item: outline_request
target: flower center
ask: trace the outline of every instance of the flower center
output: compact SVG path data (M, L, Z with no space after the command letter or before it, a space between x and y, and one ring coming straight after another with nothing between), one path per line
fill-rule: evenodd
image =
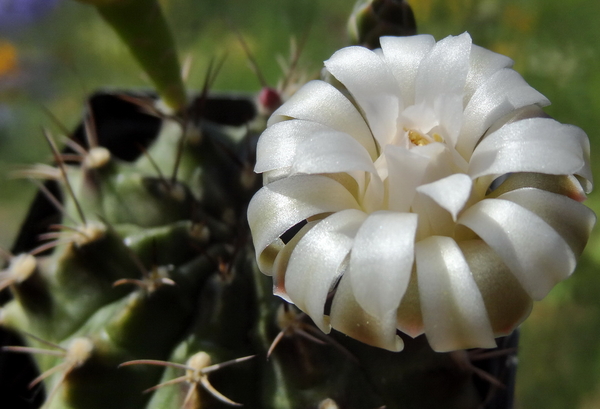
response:
M438 133L434 133L431 135L424 134L416 130L412 129L408 129L404 128L404 130L407 134L409 141L415 146L424 146L429 144L433 142L443 142L443 138Z

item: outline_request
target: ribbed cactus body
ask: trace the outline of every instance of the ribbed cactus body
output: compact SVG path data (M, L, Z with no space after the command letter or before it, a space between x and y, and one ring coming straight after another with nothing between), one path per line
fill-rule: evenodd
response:
M236 189L234 177L241 175L234 158L237 141L225 141L226 132L216 135L206 132L201 142L183 139L182 127L174 121L165 119L146 156L140 154L136 161L123 161L115 155L96 169L76 164L66 164L66 178L58 177L63 209L60 223L69 227L43 227L56 230L51 238L60 241L55 247L42 251L35 261L34 271L23 282L11 284L14 299L2 308L2 322L5 327L21 332L31 333L46 341L65 346L74 338L83 337L90 339L94 347L90 358L79 367L57 372L46 385L60 384L49 402L52 407L86 407L96 401L100 408L118 400L123 407L138 407L150 397L140 392L159 381L161 371L159 367L141 366L118 369L120 363L134 359L169 359L179 343L205 345L209 349L251 350L247 341L253 322L253 301L252 278L242 271L247 266L218 267L222 264L239 263L238 259L248 262L246 245L241 242L245 229L238 231L235 223L241 216L243 205L236 205L228 191ZM184 148L176 180L157 173L152 161L167 173L172 173L181 144ZM42 372L61 363L62 358L35 355ZM119 383L119 387L109 394L101 385L112 380ZM204 173L203 160L215 168ZM100 145L111 137L99 134ZM126 396L120 389L131 389L132 395ZM224 327L220 322L231 319L231 325ZM23 231L21 236L40 233ZM211 138L220 138L211 144L207 143ZM203 207L203 196L209 205ZM214 152L206 152L207 144ZM40 216L32 212L30 219Z

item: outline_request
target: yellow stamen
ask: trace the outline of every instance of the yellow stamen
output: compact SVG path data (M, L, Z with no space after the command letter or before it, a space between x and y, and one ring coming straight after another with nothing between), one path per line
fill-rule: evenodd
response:
M430 142L427 137L423 135L419 132L414 130L408 130L408 137L411 143L412 143L417 146L421 146L428 145Z

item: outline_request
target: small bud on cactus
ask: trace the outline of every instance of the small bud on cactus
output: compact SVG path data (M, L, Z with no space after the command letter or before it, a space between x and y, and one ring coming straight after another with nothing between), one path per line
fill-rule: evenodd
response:
M351 42L358 45L362 45L372 49L380 48L379 38L382 36L407 36L416 34L416 25L413 12L409 4L404 0L369 0L357 3L348 23L348 31L350 35Z
M260 92L258 98L259 108L265 116L269 116L282 104L282 100L279 92L275 89L268 87L264 87Z

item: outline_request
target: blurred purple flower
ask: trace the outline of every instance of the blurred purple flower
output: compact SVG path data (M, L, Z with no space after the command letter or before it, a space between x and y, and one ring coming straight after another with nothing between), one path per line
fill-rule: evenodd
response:
M36 21L47 14L58 4L60 0L0 0L0 27L5 28L13 28L29 24Z

